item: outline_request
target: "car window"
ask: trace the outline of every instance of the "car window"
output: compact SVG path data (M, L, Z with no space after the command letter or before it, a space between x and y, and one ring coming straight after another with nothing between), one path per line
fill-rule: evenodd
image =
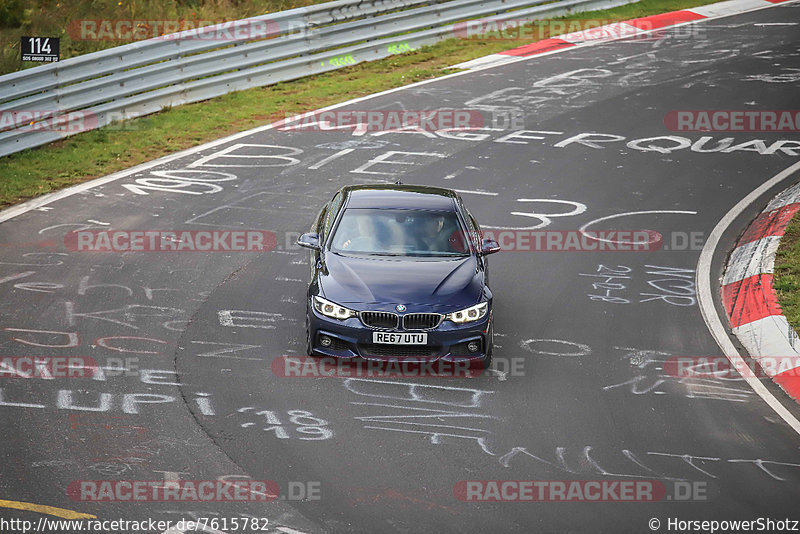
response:
M480 228L472 215L468 210L464 209L467 216L466 218L466 222L468 229L469 236L475 250L481 250L481 243L482 241Z
M373 255L409 256L462 256L470 254L464 231L456 212L424 210L350 208L344 211L331 242L331 248L334 252Z
M324 228L324 224L326 219L327 211L327 203L320 211L317 217L313 227L311 231L315 232L322 235Z
M329 206L324 229L324 235L326 236L330 233L331 228L335 221L342 203L343 196L341 193L337 193L331 201Z

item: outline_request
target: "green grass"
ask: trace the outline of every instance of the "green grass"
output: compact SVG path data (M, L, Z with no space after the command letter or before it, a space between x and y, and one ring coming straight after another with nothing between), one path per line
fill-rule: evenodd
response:
M796 329L800 328L800 214L796 214L789 224L781 241L776 255L773 285L777 293L778 301L789 323Z
M448 66L532 42L529 40L492 40L450 39L430 47L380 60L276 85L233 93L207 101L178 107L145 117L67 138L49 145L0 158L0 207L11 205L64 187L104 175L227 135L259 126L299 113L453 72ZM676 10L709 3L713 0L643 0L637 3L609 10L582 13L562 18L568 20L602 19L606 21L622 20Z

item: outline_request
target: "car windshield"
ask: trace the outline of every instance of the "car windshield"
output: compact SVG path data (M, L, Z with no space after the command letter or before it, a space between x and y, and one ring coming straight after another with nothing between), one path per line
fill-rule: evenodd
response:
M350 208L345 210L332 238L331 250L335 252L374 255L405 256L465 256L469 254L469 248L464 230L455 212L405 209L372 209Z

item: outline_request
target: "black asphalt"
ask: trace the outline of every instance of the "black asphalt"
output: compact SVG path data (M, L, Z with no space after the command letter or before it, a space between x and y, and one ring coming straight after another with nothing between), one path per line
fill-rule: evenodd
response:
M756 139L800 141L797 133L679 133L666 130L663 117L671 110L798 109L800 23L800 5L788 4L638 39L606 43L436 81L351 104L351 110L475 109L513 115L524 123L491 131L484 140L453 139L434 134L260 131L63 199L0 224L0 356L85 356L110 366L126 364L129 371L95 378L3 379L0 498L72 509L110 519L263 516L285 532L648 532L649 519L670 520L799 519L800 439L742 380L696 380L668 376L662 363L673 356L715 356L721 353L705 326L693 292L699 249L643 252L503 252L491 258L496 337L495 370L477 378L360 379L279 377L271 366L276 358L302 355L308 254L285 244L310 227L320 206L342 185L379 180L460 188L467 205L485 227L532 227L545 222L516 212L575 215L551 218L546 230L575 230L593 220L633 211L697 212L642 214L600 222L589 229L649 229L678 240L693 232L706 236L730 208L757 186L797 161L799 153L660 151L640 147L675 145L664 140L626 146L626 142L660 136L713 137L704 149L729 136L735 145ZM466 503L454 497L454 485L468 480L658 480L672 490L675 481L700 483L709 500L647 503ZM283 497L274 503L92 503L69 499L66 487L79 480L161 480L174 474L187 481L236 475L278 482ZM64 231L85 228L134 230L268 229L277 233L279 250L267 253L81 253L65 248ZM201 185L181 189L205 194L125 188L157 171L186 169L232 173L216 193ZM598 148L576 143L557 145L584 132L626 137ZM728 246L769 199L765 198L737 220L722 244ZM383 157L412 164L365 163L390 151L417 153ZM0 510L2 517L37 518L37 513ZM315 169L309 168L345 148L356 149ZM301 483L320 498L296 499ZM235 144L249 144L222 156L201 160ZM230 154L289 157L234 158ZM182 173L208 180L221 175ZM152 181L138 186L176 184Z

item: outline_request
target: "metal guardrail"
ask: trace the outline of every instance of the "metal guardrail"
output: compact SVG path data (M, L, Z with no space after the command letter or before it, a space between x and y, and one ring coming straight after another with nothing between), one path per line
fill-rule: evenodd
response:
M365 61L375 60L457 36L457 23L476 18L497 21L512 19L537 20L582 11L606 9L639 0L339 0L179 33L129 44L6 75L0 77L0 116L14 117L13 125L0 122L0 157L44 144L81 132L105 126L113 122L156 112L166 108L204 100L231 92L326 72Z

